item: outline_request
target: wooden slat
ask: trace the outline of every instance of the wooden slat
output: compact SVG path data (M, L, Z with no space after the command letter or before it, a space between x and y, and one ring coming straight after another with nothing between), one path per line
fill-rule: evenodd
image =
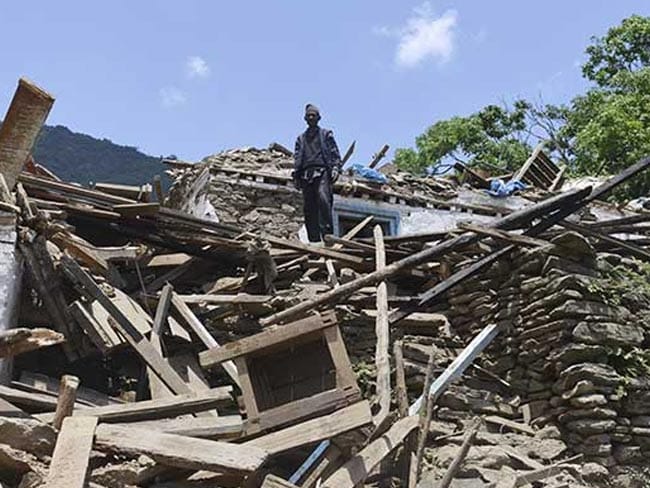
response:
M280 344L334 325L336 320L332 313L323 317L316 315L285 325L279 328L269 329L262 332L216 348L210 349L199 354L199 361L202 367L209 368L215 365L234 358L246 355L252 352L262 350Z
M115 327L143 359L168 387L176 394L186 394L191 393L190 389L175 371L169 366L155 349L113 302L103 292L86 272L71 258L64 256L62 260L63 269L72 280L81 285L89 297L97 300L115 320Z
M329 438L372 423L372 417L368 401L363 401L338 410L331 414L319 417L249 441L243 444L255 446L265 449L271 454L278 454L285 451Z
M265 477L263 484L262 482L261 488L298 488L297 486L283 479L271 474L270 474Z
M182 317L187 324L209 350L205 352L214 351L219 351L221 347L214 337L207 330L203 324L183 301L174 293L172 293L172 304ZM223 361L222 366L235 384L240 386L240 381L237 368L232 361ZM202 363L201 367L205 367Z
M234 444L156 432L128 427L121 427L109 424L102 424L97 427L96 434L96 445L101 448L105 448L134 455L147 455L163 465L191 469L204 469L209 471L247 473L257 470L265 461L268 455L264 450L251 446L241 446Z
M124 423L115 423L114 425L125 427L129 427L192 437L204 438L221 439L225 438L229 439L239 437L243 431L243 422L241 416L237 415L226 415L228 416L210 417L180 417L165 419L139 421Z
M374 419L376 425L381 425L388 415L390 411L390 403L391 393L389 352L390 334L388 318L388 298L387 285L386 281L382 281L377 285L376 296L376 302L377 314L375 328L375 334L377 339L375 357L375 363L377 372L376 389L379 406L379 410ZM375 241L376 254L375 259L377 271L383 270L386 265L385 249L382 230L381 226L376 225L373 230Z
M89 458L93 443L94 435L97 423L97 419L93 417L80 416L78 417L69 417L64 420L61 431L58 436L50 466L50 469L45 486L47 488L85 488L88 474Z
M62 334L45 328L17 328L0 331L0 358L9 357L17 355L44 347L48 347L54 345L64 342L65 338Z
M204 392L181 395L153 400L140 401L118 405L110 405L99 407L85 408L81 410L75 409L72 416L89 415L96 417L102 422L121 422L156 419L213 409L221 405L232 403L232 386L214 388ZM51 422L53 414L41 414L36 417L45 422Z
M418 416L410 416L398 421L383 435L371 443L348 461L321 484L321 488L353 488L364 481L377 465L403 442L406 437L418 424Z
M347 390L335 389L316 394L310 397L304 398L260 412L258 426L260 430L265 430L281 426L317 415L326 413L346 406L360 399L358 390ZM249 433L249 428L247 424L244 429Z
M32 387L35 391L57 395L59 387L59 381L46 375L22 370L19 379L19 387L26 386ZM122 404L126 403L123 399L116 398L87 387L80 386L77 391L77 401L86 403L90 406L100 406L112 404Z

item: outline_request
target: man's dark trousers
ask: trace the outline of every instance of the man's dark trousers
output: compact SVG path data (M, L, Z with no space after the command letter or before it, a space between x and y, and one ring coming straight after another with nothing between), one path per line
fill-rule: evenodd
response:
M332 183L329 171L325 170L319 177L315 178L311 181L302 181L302 187L305 221L309 242L315 242L322 241L324 235L333 233L333 218L332 214L333 198Z

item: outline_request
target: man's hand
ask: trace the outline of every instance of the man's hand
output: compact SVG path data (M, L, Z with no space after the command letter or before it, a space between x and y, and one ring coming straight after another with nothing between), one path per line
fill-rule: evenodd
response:
M295 189L299 190L303 189L301 187L301 180L298 174L294 171L291 173L293 185Z
M333 183L337 181L341 173L341 167L338 165L334 165L331 170L331 178Z

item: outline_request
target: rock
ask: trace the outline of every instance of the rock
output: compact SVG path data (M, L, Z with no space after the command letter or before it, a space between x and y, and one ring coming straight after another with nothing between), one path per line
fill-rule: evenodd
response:
M523 450L526 455L534 459L541 459L547 461L555 459L565 452L567 448L566 444L562 440L556 439L535 439L528 442L518 448Z
M595 463L586 463L581 466L580 470L580 474L582 478L586 481L591 483L598 482L602 482L607 480L609 476L609 471L603 466L599 464Z
M606 420L610 419L615 420L618 413L617 411L610 408L605 408L597 407L599 408L587 409L566 409L561 413L558 414L558 419L561 423L565 424L574 420L585 419L589 419Z
M608 402L605 396L601 394L590 394L588 395L578 396L570 399L569 401L570 405L579 409L586 408L592 408L606 405Z
M0 417L0 441L16 449L25 451L40 456L44 456L51 455L56 441L56 432L52 427L32 418L24 418Z
M583 436L587 436L597 434L613 431L616 426L616 422L612 420L601 420L584 419L580 420L575 420L567 423L565 427Z
M620 383L621 378L614 368L608 365L593 363L583 363L570 366L560 373L558 384L560 391L566 391L572 389L578 381L587 380L596 385L601 385L615 387Z
M591 345L580 343L570 343L557 349L550 354L549 359L554 363L556 371L562 371L567 367L578 363L582 363L586 362L595 363L606 360L607 354L607 349L601 345Z
M640 446L631 446L619 445L614 447L613 451L613 455L619 464L641 464L645 462L645 457Z
M581 322L575 328L572 333L575 338L580 341L587 344L600 344L614 346L635 346L639 345L643 342L644 334L643 328L639 326L631 324L624 325L612 322Z
M561 433L558 427L554 425L548 425L541 429L535 433L535 437L539 439L561 439Z
M92 470L90 478L92 481L108 488L122 488L128 485L139 485L157 474L161 472L162 468L155 463L151 458L141 455L136 459L130 460L117 464L109 464Z
M595 260L597 255L595 250L586 237L579 233L574 231L567 231L553 238L550 242L556 246L557 250L561 252L561 255L574 257L580 259L585 258Z

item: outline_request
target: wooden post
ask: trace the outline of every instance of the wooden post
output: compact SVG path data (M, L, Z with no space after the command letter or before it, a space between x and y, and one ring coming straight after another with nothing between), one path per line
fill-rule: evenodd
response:
M377 313L375 331L377 340L376 347L375 361L377 373L376 388L379 405L379 411L374 418L375 425L380 426L390 412L390 399L391 395L390 376L389 349L390 334L388 320L388 300L387 285L384 280L377 285L376 296L376 301ZM381 226L376 225L373 230L375 242L376 256L376 267L377 271L384 269L386 265L383 235Z
M45 121L54 102L54 98L49 94L25 78L21 78L11 103L0 127L0 171L4 176L9 189L13 189L17 177L28 158L38 135Z
M389 145L385 144L380 150L373 158L369 165L369 168L374 168L385 155L389 149Z
M480 419L475 419L472 425L469 429L464 439L459 452L455 459L452 461L439 486L441 488L448 488L463 462L476 436L481 423Z
M72 414L80 381L77 377L70 375L65 375L61 377L58 400L53 422L54 429L60 429L64 419Z
M419 419L417 445L415 455L411 460L415 463L410 472L414 475L409 478L409 488L415 488L421 472L421 465L429 429L429 424L431 420L433 405L431 397L427 394L431 386L433 379L433 369L435 365L435 345L432 344L428 362L424 385L422 395L426 397L425 407L419 411Z
M164 200L164 194L162 186L162 181L160 175L154 175L153 180L153 185L157 200L160 204L162 204Z
M401 340L399 340L394 342L393 348L393 352L395 360L396 374L396 392L399 417L406 417L408 414L409 405L408 403L407 390L405 378L405 374L403 352L403 345Z

